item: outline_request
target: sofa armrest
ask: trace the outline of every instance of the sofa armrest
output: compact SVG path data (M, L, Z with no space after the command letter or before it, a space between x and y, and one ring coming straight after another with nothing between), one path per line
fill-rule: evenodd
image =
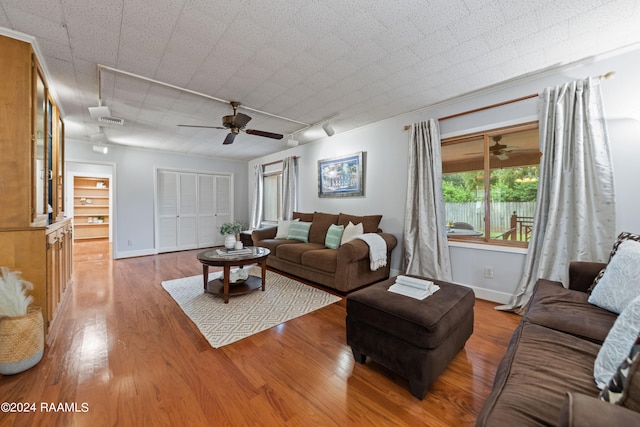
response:
M558 425L562 427L593 426L625 426L640 425L640 414L624 407L600 400L597 398L578 393L574 393L568 392L565 397L561 411Z
M277 226L269 227L258 229L253 230L251 235L254 246L258 242L262 240L275 238L277 231Z
M348 263L368 258L369 254L369 246L362 240L356 238L345 243L338 248L338 253L337 255L340 262ZM390 254L393 249L397 246L397 239L393 234L381 232L383 233L378 233L385 241L387 245L387 253Z
M606 267L606 263L574 261L570 263L569 270L569 289L587 292L596 277L601 270Z

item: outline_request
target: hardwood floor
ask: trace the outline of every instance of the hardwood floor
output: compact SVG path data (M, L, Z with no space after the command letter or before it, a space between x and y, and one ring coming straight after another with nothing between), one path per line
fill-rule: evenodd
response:
M493 310L494 303L477 300L475 307L475 331L465 346L420 402L409 393L406 381L368 359L366 365L355 364L345 338L345 300L219 349L213 349L159 283L165 280L201 274L201 266L192 251L112 261L105 254L105 244L84 242L75 245L74 282L54 323L43 359L36 367L15 376L0 376L0 402L35 403L35 413L0 413L0 426L153 426L262 425L323 426L334 425L457 426L472 425L490 389L497 365L520 318L516 315Z

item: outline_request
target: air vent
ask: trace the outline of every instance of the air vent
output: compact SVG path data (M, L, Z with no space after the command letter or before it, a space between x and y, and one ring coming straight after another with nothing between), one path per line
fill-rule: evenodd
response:
M115 117L99 117L98 120L100 122L113 125L117 125L122 126L124 123L124 119Z
M111 114L109 108L105 106L100 106L96 107L88 107L89 112L92 118L96 120L97 120L101 117L106 117L111 116Z

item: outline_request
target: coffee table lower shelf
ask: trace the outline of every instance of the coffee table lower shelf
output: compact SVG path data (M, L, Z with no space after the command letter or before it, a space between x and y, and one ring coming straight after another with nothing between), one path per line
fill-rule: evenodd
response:
M262 280L260 277L249 275L247 279L243 282L237 283L231 283L229 286L229 295L243 295L258 289L262 288ZM221 295L224 299L224 283L222 279L214 279L209 281L206 288L206 292L214 294Z

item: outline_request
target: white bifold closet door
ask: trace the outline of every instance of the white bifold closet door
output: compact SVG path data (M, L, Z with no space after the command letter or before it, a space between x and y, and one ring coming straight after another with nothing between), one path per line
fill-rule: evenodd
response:
M198 177L198 241L199 247L203 247L214 246L223 244L224 238L218 231L219 227L225 222L230 221L231 215L231 181L229 176L205 175L201 173Z
M165 252L214 246L222 244L224 238L218 231L218 226L231 219L231 176L223 176L182 172L159 170L157 178L158 186L158 252Z

